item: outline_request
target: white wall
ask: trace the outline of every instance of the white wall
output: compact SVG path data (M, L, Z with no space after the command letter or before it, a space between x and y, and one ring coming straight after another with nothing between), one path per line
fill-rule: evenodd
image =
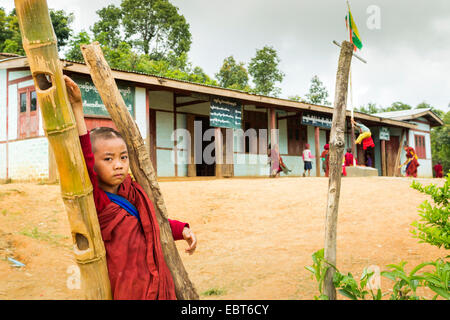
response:
M147 135L146 102L146 89L144 88L136 87L135 90L135 117L136 117L135 121L139 129L141 135L144 141L146 141Z
M48 141L46 137L40 137L10 142L9 145L9 160L8 164L9 172L9 178L16 180L30 180L47 179L49 172L48 149ZM0 179L6 179L6 173L2 166L0 166ZM1 155L4 148L0 148L0 157ZM0 145L4 146L5 144Z
M0 70L0 141L2 141L6 140L6 106L7 98L6 100L7 95L6 84L6 76L7 70ZM3 158L0 158L0 163L2 162Z

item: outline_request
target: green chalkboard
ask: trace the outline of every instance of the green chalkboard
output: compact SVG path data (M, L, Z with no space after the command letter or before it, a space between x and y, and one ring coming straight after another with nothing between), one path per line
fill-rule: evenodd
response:
M242 113L242 107L240 102L233 100L229 99L225 99L221 97L213 97L210 102L210 127L221 127L226 128L241 129Z
M86 77L73 76L72 78L79 87L81 91L82 98L83 104L83 110L85 115L100 116L109 116L108 112L102 101L97 89L90 78ZM118 89L121 94L123 98L127 108L133 117L134 119L135 113L134 111L135 107L135 87L116 81Z

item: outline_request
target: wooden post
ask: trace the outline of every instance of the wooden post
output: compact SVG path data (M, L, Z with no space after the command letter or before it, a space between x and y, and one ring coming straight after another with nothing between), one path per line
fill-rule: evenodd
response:
M160 229L160 238L165 260L173 278L177 298L181 300L190 300L199 299L198 295L186 272L174 242L165 205L148 152L138 128L135 122L128 111L116 84L110 68L105 59L98 42L95 42L89 45L82 45L81 49L86 63L89 68L92 79L101 97L103 102L120 133L124 138L128 147L131 169L136 180L143 188L155 206L156 215Z
M43 127L54 154L59 173L61 191L71 229L75 258L80 270L82 287L84 291L86 299L112 299L106 260L106 254L92 194L92 187L85 163L73 114L68 98L61 65L58 55L57 40L51 22L46 0L15 0L15 5L23 42L23 46L27 56L35 86L43 121Z
M345 123L346 103L348 88L348 84L349 70L351 62L354 45L348 41L344 41L341 48L336 79L336 84L334 106L333 117L330 138L329 168L330 166L327 205L325 228L325 240L324 259L336 267L336 248L337 226L338 210L341 182L342 165L345 143ZM326 273L324 283L324 294L328 296L330 300L336 300L336 290L333 284L333 278L335 271L331 266Z
M274 108L270 108L270 129L271 144L271 148L274 148L275 144L279 143L278 142L278 137L276 131L277 126L276 125L276 111Z
M385 140L381 140L381 144L380 142L381 148L381 156L382 172L382 176L387 176L386 159L386 144Z
M319 177L321 176L321 161L320 154L321 156L320 149L320 143L319 145L320 139L320 129L319 127L315 127L315 148L316 166L316 176Z
M400 163L401 154L403 147L403 141L405 138L407 130L403 128L402 133L399 143L399 147L396 158L395 163L394 172L394 176L398 177L401 176L401 172L399 167Z
M221 178L219 177L223 177L223 169L222 171L223 165L223 139L221 129L220 127L215 127L215 176Z
M188 152L189 161L188 166L188 177L193 177L197 176L196 170L195 155L195 151L194 147L195 147L194 141L195 137L195 132L194 128L195 120L195 115L189 113L186 117L186 123L187 129L190 135L190 145L187 147L191 149Z

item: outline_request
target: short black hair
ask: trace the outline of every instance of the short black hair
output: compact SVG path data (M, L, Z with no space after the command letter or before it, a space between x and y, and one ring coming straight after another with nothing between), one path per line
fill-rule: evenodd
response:
M93 150L93 152L95 152L94 145L95 147L95 142L97 139L101 139L105 140L119 138L123 140L125 144L126 144L125 140L119 132L112 128L108 127L96 127L90 131L90 135L91 143Z

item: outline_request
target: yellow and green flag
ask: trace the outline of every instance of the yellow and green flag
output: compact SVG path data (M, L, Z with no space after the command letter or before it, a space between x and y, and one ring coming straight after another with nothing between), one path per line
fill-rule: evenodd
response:
M355 49L356 52L357 48L361 50L363 46L362 43L359 33L359 32L352 16L349 5L348 6L348 15L345 17L347 28L349 31L350 38L350 42L354 44L355 47L354 51Z

